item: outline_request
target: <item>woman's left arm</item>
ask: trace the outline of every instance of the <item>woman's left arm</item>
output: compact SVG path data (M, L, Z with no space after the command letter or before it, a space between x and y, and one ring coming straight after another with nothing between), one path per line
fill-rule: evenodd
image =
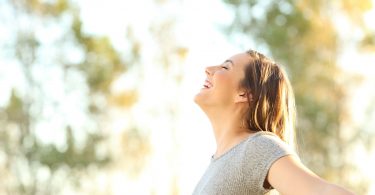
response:
M319 177L307 168L295 157L289 155L276 160L273 164L269 170L267 178L268 182L279 192L284 195L298 195L302 194L307 195L323 195L327 194L332 195L353 195L355 194L341 187L327 182Z

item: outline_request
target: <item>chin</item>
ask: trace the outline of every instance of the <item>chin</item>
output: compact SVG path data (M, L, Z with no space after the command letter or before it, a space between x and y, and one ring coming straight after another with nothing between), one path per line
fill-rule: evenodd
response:
M201 98L199 93L197 93L194 97L194 99L193 99L196 104L199 105L200 103Z
M194 98L194 102L202 109L212 106L212 105L208 99L209 99L207 95L204 94L199 92L199 93L196 94Z
M206 98L207 100L207 97L203 97L205 96L199 92L194 96L194 101L198 106L202 107L205 103L204 104L205 100Z

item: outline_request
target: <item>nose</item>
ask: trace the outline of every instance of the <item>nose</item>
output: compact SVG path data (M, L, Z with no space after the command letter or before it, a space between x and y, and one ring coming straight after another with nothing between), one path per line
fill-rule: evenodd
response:
M205 72L207 76L211 76L213 73L213 71L212 66L209 66L205 68Z

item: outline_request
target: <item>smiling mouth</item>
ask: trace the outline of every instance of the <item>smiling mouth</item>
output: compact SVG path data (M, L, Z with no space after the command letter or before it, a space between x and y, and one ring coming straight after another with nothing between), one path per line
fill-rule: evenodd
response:
M203 86L205 89L208 89L214 86L212 84L210 81L206 80L205 81L205 82Z

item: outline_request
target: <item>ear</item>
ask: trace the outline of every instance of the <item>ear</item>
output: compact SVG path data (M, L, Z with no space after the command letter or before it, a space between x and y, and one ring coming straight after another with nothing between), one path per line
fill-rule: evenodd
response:
M252 101L252 96L250 92L249 94L249 100L247 96L248 94L248 92L242 91L241 91L237 94L236 93L235 102L236 103L242 103L250 101Z

